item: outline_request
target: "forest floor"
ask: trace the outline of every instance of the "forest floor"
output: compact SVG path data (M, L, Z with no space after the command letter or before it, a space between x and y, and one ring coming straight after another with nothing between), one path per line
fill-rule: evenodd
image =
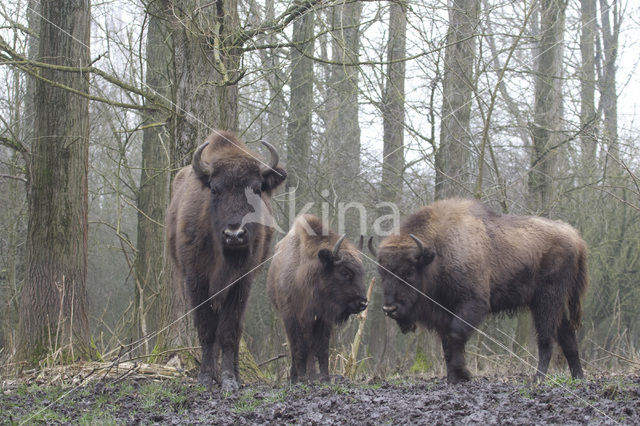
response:
M451 386L438 379L397 378L385 381L349 382L344 379L336 379L331 383L272 386L262 385L244 386L235 394L223 394L218 390L210 393L192 379L185 378L160 380L127 378L116 383L96 382L81 386L70 386L18 383L0 388L0 424L67 423L93 424L97 423L146 424L412 424L640 424L640 375L602 377L576 381L563 376L553 376L541 383L532 383L523 376L503 379L476 377L472 382Z

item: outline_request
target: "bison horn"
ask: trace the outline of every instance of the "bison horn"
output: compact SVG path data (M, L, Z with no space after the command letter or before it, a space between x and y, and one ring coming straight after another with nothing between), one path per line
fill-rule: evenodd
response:
M418 247L420 253L423 253L424 251L424 245L420 239L414 235L413 234L409 234L409 237L413 239L416 243Z
M376 258L377 256L377 249L374 247L373 242L373 237L370 237L368 241L368 248L372 255L373 254Z
M194 153L192 161L192 166L197 176L201 178L208 178L213 173L212 167L208 164L203 162L201 159L202 152L209 143L208 140L198 147Z
M276 150L272 145L265 141L261 141L262 144L269 150L271 157L270 164L269 162L268 168L263 168L262 172L263 174L273 169L277 166L279 161L279 157L277 152Z
M343 234L338 240L334 246L332 253L332 255L334 259L337 258L338 253L341 245L346 236L346 234Z
M360 235L358 246L358 251L362 251L364 242L364 236L362 235Z

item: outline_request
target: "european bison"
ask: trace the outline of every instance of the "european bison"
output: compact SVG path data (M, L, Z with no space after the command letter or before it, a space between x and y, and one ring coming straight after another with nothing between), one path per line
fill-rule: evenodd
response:
M363 280L364 269L358 251L344 236L339 237L316 217L311 215L304 215L297 218L288 234L276 245L276 252L268 272L267 293L274 306L281 314L287 333L292 359L290 379L293 383L305 377L312 377L315 371L314 354L317 359L321 377L326 380L329 376L328 369L329 343L333 325L344 322L350 315L363 311L367 305L366 292Z
M526 306L531 310L537 334L539 357L536 380L545 375L549 364L554 338L559 342L574 378L581 378L583 374L579 357L575 332L581 320L581 299L587 287L587 248L577 231L566 223L538 217L495 214L481 203L471 200L451 199L436 202L415 212L402 222L399 234L390 236L382 241L377 254L384 296L383 312L395 320L404 333L415 330L416 323L434 330L440 335L447 368L448 383L470 380L470 374L465 365L464 346L474 329L489 312L513 312ZM375 255L375 249L369 239L369 248Z
M186 292L195 311L195 323L202 351L199 381L210 389L217 380L225 390L236 390L239 381L238 355L244 312L252 281L254 268L266 259L274 229L268 226L271 212L270 201L272 192L286 178L286 173L278 164L278 155L272 146L263 141L272 156L268 166L258 160L234 134L227 132L215 132L194 153L191 165L181 169L174 179L172 197L167 216L166 225L171 256L175 271L186 286Z

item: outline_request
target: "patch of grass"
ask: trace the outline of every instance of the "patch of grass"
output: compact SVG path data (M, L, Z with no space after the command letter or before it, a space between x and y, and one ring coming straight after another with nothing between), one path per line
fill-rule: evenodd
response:
M433 363L428 357L421 346L418 346L416 350L415 360L410 370L411 373L425 373L431 370L433 366Z
M361 387L361 388L365 389L369 389L376 390L381 388L382 387L382 383L377 382L377 383L366 384L362 384Z
M599 393L605 398L612 400L621 400L628 399L629 397L628 391L633 388L633 384L619 379L613 379L609 382L603 383Z
M287 388L283 388L277 392L273 395L270 396L265 399L265 402L270 403L281 402L285 402L287 398L288 394L288 390Z
M108 413L106 413L100 410L91 410L93 411L84 414L73 422L83 425L94 425L98 424L103 425L115 425L118 423L115 417Z
M60 414L49 408L39 411L37 411L35 415L31 413L27 414L24 419L20 419L20 422L26 421L28 418L28 424L43 423L51 423L55 422L60 423L69 423L70 419Z
M237 413L245 413L254 411L258 407L264 403L264 399L256 397L258 392L254 390L250 390L249 392L243 395L235 402L234 406L233 411Z
M575 389L584 382L580 379L574 379L570 376L564 375L547 375L543 383L550 387L562 387L566 388Z
M349 389L348 386L341 384L334 384L330 386L330 390L334 393L338 395L345 395L349 393Z
M186 403L188 396L185 391L186 390L179 382L167 381L161 382L152 382L144 384L138 389L138 393L141 399L141 407L146 410L150 410L157 404L163 402L169 402L177 410L186 405Z
M519 395L525 398L529 399L533 399L531 395L531 389L527 387L521 387L523 388L519 388L518 391Z

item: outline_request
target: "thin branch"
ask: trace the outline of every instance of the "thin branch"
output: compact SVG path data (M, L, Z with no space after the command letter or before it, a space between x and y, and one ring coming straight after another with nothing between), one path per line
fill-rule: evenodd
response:
M17 180L27 183L28 182L27 179L21 176L17 176L5 174L0 174L0 178L10 179Z

